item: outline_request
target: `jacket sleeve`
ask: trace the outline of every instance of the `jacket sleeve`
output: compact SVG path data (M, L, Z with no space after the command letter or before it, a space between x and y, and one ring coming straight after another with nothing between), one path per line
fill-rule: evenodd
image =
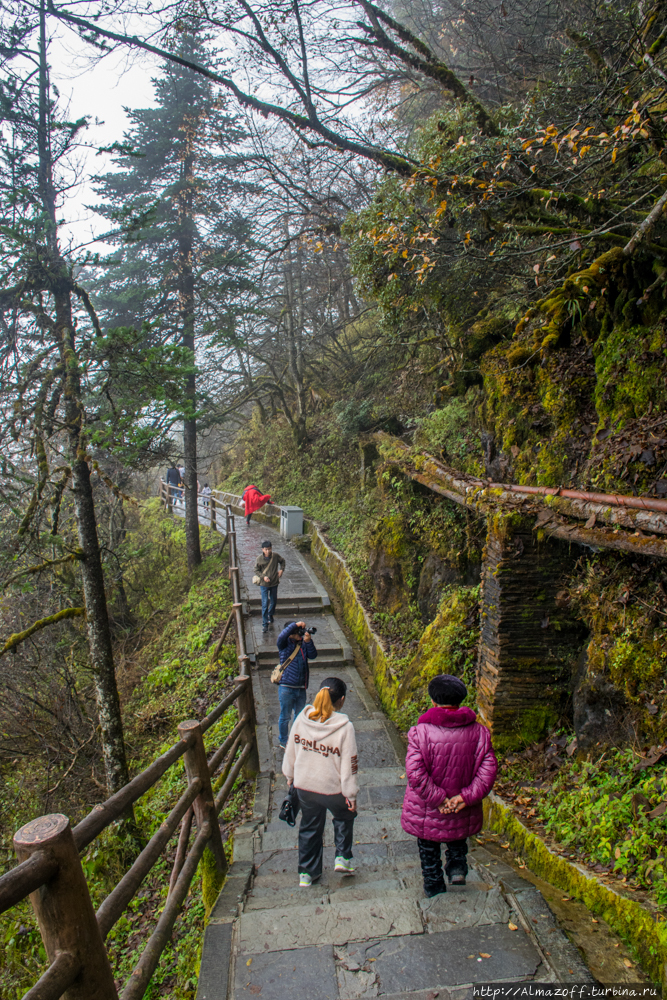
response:
M306 658L309 660L316 659L318 654L312 638L308 643L304 643L303 647L306 653Z
M293 781L294 775L294 769L296 749L296 745L292 735L294 725L293 725L289 735L285 751L283 757L282 770L285 777L291 781Z
M254 570L255 574L261 577L263 576L264 564L259 562L262 557L258 557L256 561Z
M277 646L280 651L285 648L289 640L290 635L296 622L290 622L285 627L278 636L277 641Z
M358 759L355 730L352 723L348 723L343 730L341 742L341 767L340 771L341 791L346 798L357 800L359 789L357 772L358 768Z
M476 754L475 769L474 775L469 785L461 790L460 794L468 806L481 801L492 790L498 767L497 760L491 744L489 730L480 724L480 738Z
M284 557L277 555L277 561L278 567L284 571L286 564Z
M420 743L418 726L414 726L408 732L408 749L406 757L406 774L410 786L426 804L434 807L440 805L446 798L444 790L434 783L426 765Z

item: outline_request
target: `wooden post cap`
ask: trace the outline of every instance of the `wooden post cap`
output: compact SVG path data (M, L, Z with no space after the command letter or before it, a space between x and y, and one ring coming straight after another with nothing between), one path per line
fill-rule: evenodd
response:
M17 831L14 836L14 844L16 848L35 848L45 846L61 836L68 828L70 823L69 818L62 814L49 814L32 820Z
M190 732L193 730L200 728L200 722L197 720L185 720L178 725L178 732L181 734L185 734Z

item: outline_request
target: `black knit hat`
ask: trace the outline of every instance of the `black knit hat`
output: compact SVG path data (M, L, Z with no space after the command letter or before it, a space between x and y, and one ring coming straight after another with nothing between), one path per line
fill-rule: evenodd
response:
M272 544L270 540L266 540L261 543L261 548L267 548L272 549Z
M433 678L428 685L428 694L435 703L439 705L459 705L463 701L467 694L467 688L461 679L455 676L447 674L440 674Z

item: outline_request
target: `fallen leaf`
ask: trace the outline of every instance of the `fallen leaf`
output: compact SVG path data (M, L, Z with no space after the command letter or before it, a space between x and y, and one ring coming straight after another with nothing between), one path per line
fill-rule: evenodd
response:
M405 778L405 774L403 774L401 775L399 780L404 780Z
M592 918L592 922L596 924L600 923L598 922L600 921L595 918Z
M618 859L621 857L621 852L622 854L620 847L617 846L614 853L615 858Z
M585 528L589 529L595 527L596 521L596 514L593 512L585 523Z
M489 958L492 956L488 953L479 952L479 956L482 958Z
M473 959L475 957L474 954L472 954L467 956L468 959Z
M623 964L624 964L626 968L630 969L634 967L632 962L628 959L627 958L623 958Z
M653 819L657 818L663 815L667 810L667 800L663 800L653 809L646 814L648 818Z
M569 901L570 899L570 897L565 896L567 897L562 897L562 901Z
M510 843L508 842L505 843L500 845L502 848L507 849L510 847Z
M252 962L252 958L251 958L247 960L246 964L248 967L250 966Z
M511 922L508 923L508 928L510 931L514 931L518 930L518 926L515 924Z

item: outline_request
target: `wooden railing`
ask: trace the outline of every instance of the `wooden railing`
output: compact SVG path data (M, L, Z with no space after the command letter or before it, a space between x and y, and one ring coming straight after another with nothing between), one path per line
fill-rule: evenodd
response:
M197 492L198 513L200 523L208 521L208 526L213 530L223 531L223 525L218 517L218 511L223 510L228 506L239 508L243 507L241 496L218 490L212 490L210 494L204 494L200 491ZM159 491L159 496L165 506L177 512L184 511L184 487L166 483L164 480L160 480ZM269 515L280 516L281 508L275 504L267 503L261 508L261 512Z
M23 1000L58 1000L65 992L68 1000L119 1000L104 941L181 825L166 904L134 970L120 994L120 1000L141 1000L157 966L205 849L211 850L218 876L225 876L227 865L218 817L241 770L248 779L259 772L253 692L243 624L234 516L229 505L225 506L225 538L229 551L233 608L215 652L219 650L231 624L235 624L239 674L234 680L234 688L202 721L188 720L178 726L179 741L116 793L94 809L72 829L67 816L55 813L37 818L18 830L14 838L19 865L0 878L0 913L30 896L51 966L25 995ZM182 757L185 765L186 787L171 811L130 868L95 913L79 855L108 825L127 816L129 809ZM239 721L220 746L207 752L203 736L235 702ZM189 847L193 819L197 831ZM214 795L212 779L215 775L219 790Z

